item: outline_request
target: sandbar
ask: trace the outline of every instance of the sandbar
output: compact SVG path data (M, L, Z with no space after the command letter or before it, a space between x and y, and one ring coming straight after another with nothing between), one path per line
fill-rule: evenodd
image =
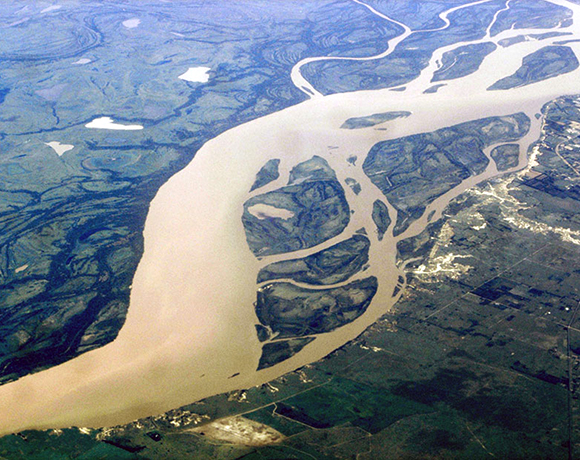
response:
M131 18L133 19L129 19L122 22L123 26L130 29L135 28L139 26L141 22L140 19L136 18Z
M259 203L248 208L248 212L259 219L262 220L269 218L276 218L286 220L291 218L295 215L292 211L285 209L279 208L265 204Z
M114 122L112 118L108 117L101 117L93 120L85 125L86 128L97 129L122 130L139 130L143 129L143 125L125 125L118 123Z
M52 148L58 155L59 156L61 156L66 152L73 149L75 145L66 144L62 144L58 141L52 141L44 144Z
M177 78L187 81L194 82L199 82L204 83L209 80L209 76L208 72L212 69L208 67L190 67L186 72Z

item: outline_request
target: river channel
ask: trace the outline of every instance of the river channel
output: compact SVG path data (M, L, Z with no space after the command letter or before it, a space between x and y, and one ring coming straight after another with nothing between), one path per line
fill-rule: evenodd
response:
M541 82L504 91L486 91L494 82L515 72L525 56L557 40L525 41L506 48L500 46L486 57L477 72L449 82L435 93L424 93L440 63L442 53L464 45L547 31L542 29L505 31L491 38L488 34L480 40L458 43L437 51L419 77L400 92L388 90L360 91L323 96L302 77L301 66L326 58L311 58L297 64L292 73L294 84L311 97L308 101L232 129L206 143L188 166L163 185L152 202L145 227L145 251L134 278L129 314L116 341L68 362L0 387L0 434L31 428L112 425L163 412L218 393L258 385L319 359L356 337L395 304L401 294L392 296L400 275L405 274L396 264L396 242L420 233L428 225L427 216L435 211L433 219L439 218L446 205L466 189L499 174L492 160L484 172L465 181L430 204L423 216L396 238L391 229L379 242L370 217L374 200L387 201L362 170L362 164L371 147L377 142L435 130L479 118L525 112L532 122L529 132L520 142L520 164L511 172L526 166L528 147L538 138L542 120L535 117L545 103L561 95L580 92L580 74L578 70ZM320 336L292 358L265 370L256 371L261 351L255 328L256 274L262 266L275 261L306 256L345 239L364 226L368 231L371 244L368 269L363 275L378 277L379 288L366 313L350 324ZM271 158L280 158L280 179L255 192L260 193L286 185L291 167L318 154L328 162L344 185L346 177L354 178L363 188L357 196L345 185L352 216L349 224L342 234L314 248L257 260L248 247L241 216L257 171ZM387 129L340 129L346 119L402 110L412 113L409 117L392 120L380 126ZM391 40L385 53L367 59L383 58L413 31L405 27L404 34ZM563 0L552 2L573 9L575 18L580 17L580 6ZM575 34L566 38L580 38L580 23L564 29ZM449 11L441 15L443 29L449 26ZM580 43L568 44L580 57ZM396 220L396 210L387 203L392 221ZM353 155L359 158L354 166L347 159ZM391 19L370 9L387 21Z

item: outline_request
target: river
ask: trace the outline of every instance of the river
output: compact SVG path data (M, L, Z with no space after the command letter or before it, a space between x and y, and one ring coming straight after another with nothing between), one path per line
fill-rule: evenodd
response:
M31 428L114 425L166 411L211 395L261 384L324 356L358 335L392 307L400 295L392 297L399 276L405 274L396 264L396 242L422 232L432 210L438 219L448 202L468 188L498 174L493 161L482 174L469 178L430 204L423 216L395 238L391 230L378 242L369 214L375 199L387 200L361 170L366 155L375 142L430 131L478 118L525 112L533 123L529 132L521 141L520 169L526 164L528 145L538 138L542 120L535 117L544 103L562 95L580 92L579 70L542 82L505 91L486 92L487 87L518 69L523 57L559 38L524 42L491 52L476 73L450 81L436 93L424 94L444 52L469 43L501 39L528 33L540 33L548 30L508 30L494 37L451 45L435 53L427 68L404 91L374 90L323 96L302 77L301 67L324 57L298 62L292 73L294 83L312 98L305 102L232 129L206 143L188 166L163 185L152 202L145 227L145 251L134 278L129 314L116 341L68 362L0 387L0 434ZM375 275L380 287L366 313L352 323L316 339L295 356L266 370L255 371L262 351L255 332L256 274L261 267L273 261L305 256L345 239L362 227L367 227L371 241L369 268L363 276ZM286 183L291 167L315 155L325 158L336 172L340 182L351 176L363 186L359 196L344 186L353 214L344 233L312 249L257 260L247 247L241 216L257 171L271 158L281 158L279 180L253 193L275 189ZM369 128L351 130L339 128L347 118L400 110L412 112L410 116L385 123L386 131ZM413 32L405 26L404 34L391 40L385 53L365 59L375 59L392 52L401 41ZM573 8L575 18L580 17L580 6L561 0L551 2ZM441 16L444 28L449 26L448 11ZM580 39L579 24L565 30L573 32ZM570 43L570 47L580 56L580 43ZM353 155L359 157L355 167L346 160ZM394 208L388 203L391 219L396 220Z

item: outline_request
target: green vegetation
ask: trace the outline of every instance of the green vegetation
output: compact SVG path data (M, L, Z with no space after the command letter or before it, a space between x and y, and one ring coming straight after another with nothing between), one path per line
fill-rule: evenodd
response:
M423 93L426 94L435 93L442 87L446 86L446 84L444 82L443 84L439 84L433 85L426 89Z
M441 129L435 132L416 135L377 143L371 149L363 165L364 172L383 193L398 211L398 216L395 228L395 236L406 229L411 222L423 214L425 206L469 177L483 172L487 166L489 161L483 152L484 147L497 143L516 140L528 132L530 122L525 114L520 113L509 116L481 119Z
M566 46L547 46L527 56L523 59L522 66L512 75L504 78L498 81L488 88L488 90L504 90L523 86L548 79L563 74L570 72L578 68L579 64L578 60L572 49Z
M387 15L408 25L413 28L412 24L424 24L415 28L416 32L403 41L392 54L382 59L365 61L324 61L311 63L303 68L303 74L314 87L323 94L330 94L361 90L370 90L386 88L396 89L417 77L428 64L433 52L438 48L462 41L481 39L499 7L497 2L487 2L479 5L475 8L467 8L457 11L450 15L451 26L443 30L419 32L423 29L439 28L443 25L437 14L450 7L448 2L405 2L389 0L382 2L375 2L372 6ZM571 12L568 8L561 8L541 0L542 8L534 8L535 19L533 27L542 27L546 24L558 23L557 17L570 16ZM378 54L378 52L365 54L371 56ZM520 27L520 17L515 27ZM379 52L385 51L383 46ZM513 20L507 28L511 27Z
M377 290L377 280L374 276L358 281L354 281L342 287L319 290L313 290L299 287L289 283L272 283L259 289L256 307L256 314L261 324L270 327L275 334L277 338L285 338L298 337L329 332L341 326L351 322L365 312Z
M503 47L507 47L518 43L526 40L526 37L537 40L542 40L555 37L570 35L573 35L569 32L560 32L555 31L539 34L530 34L526 36L522 35L505 39L499 40L499 44ZM565 44L565 42L553 42L556 44Z
M303 347L315 339L314 337L307 337L305 338L297 338L284 341L279 341L268 343L263 346L262 353L258 366L258 370L270 367L289 358L300 351Z
M424 404L400 397L392 393L386 393L380 389L357 381L340 377L334 379L326 385L317 388L289 399L277 405L276 413L318 429L343 425L348 422L353 425L361 428L366 432L375 434L401 419L415 414L429 412L433 410Z
M496 44L489 42L466 45L444 53L441 60L443 65L434 73L432 82L455 79L468 75L478 70L485 57L496 49Z
M377 228L379 242L382 239L385 233L389 227L391 223L387 206L381 200L377 200L373 203L372 218Z
M350 210L343 189L334 172L325 160L315 155L311 160L301 163L292 169L288 185L277 190L253 197L246 201L242 218L249 247L257 257L294 251L315 246L341 233L350 220ZM288 212L290 217L282 218L256 216L251 213L251 208L257 205L264 205Z
M279 169L280 159L269 159L256 175L255 183L252 186L250 191L260 188L275 180L279 178Z
M370 127L390 121L399 118L403 118L407 117L412 114L407 111L390 111L392 112L378 113L363 117L350 118L345 121L341 127L343 129L358 129L363 128Z
M368 260L368 251L370 243L367 237L360 235L354 236L333 246L301 259L295 259L273 263L263 268L258 274L258 283L279 279L290 279L294 281L316 285L327 285L339 283L345 281L361 270Z
M315 1L296 8L281 1L266 9L260 2L163 2L143 0L137 3L91 2L64 3L45 12L45 5L33 4L25 7L4 2L0 11L3 28L0 61L2 68L0 134L2 141L0 172L0 311L2 318L0 345L0 383L67 360L112 341L124 322L133 275L142 253L142 230L149 204L161 185L191 161L201 145L228 129L304 101L307 97L293 86L289 76L292 66L307 56L349 53L362 56L381 48L399 30L364 8L350 8L350 2ZM140 131L115 131L84 128L88 122L105 115L120 123L143 125ZM189 67L211 67L208 83L188 82L178 79ZM55 141L75 147L60 156L46 143ZM141 20L136 28L126 28L122 22L133 18ZM332 27L339 16L341 27Z
M345 179L345 183L349 186L355 195L358 195L362 190L360 183L353 178L349 177Z
M545 1L530 2L522 1L510 2L510 8L499 15L496 22L491 30L491 35L494 36L503 31L513 28L519 29L542 28L556 28L570 24L572 11L568 8Z
M325 358L264 385L215 396L168 413L110 429L30 431L0 438L1 459L80 459L123 458L269 459L528 458L577 458L579 450L580 282L580 136L580 103L578 97L565 97L546 105L537 161L525 176L505 175L458 196L446 209L443 218L397 246L399 267L407 262L403 295L395 307L359 336ZM199 147L225 129L305 100L289 81L289 69L301 58L316 55L367 56L378 53L400 29L350 1L315 1L304 1L299 9L279 3L209 2L67 4L42 16L35 6L7 5L0 12L3 28L0 136L3 143L0 200L0 367L4 381L47 367L108 343L115 337L125 317L133 274L142 251L142 232L147 206L161 184L190 161ZM483 149L501 142L490 154L501 172L515 166L520 147L512 143L528 132L529 120L522 114L485 119L374 145L362 168L398 211L394 234L399 234L437 197L488 166ZM342 232L351 213L334 171L318 156L294 168L287 186L247 202L243 214L249 243L257 256L312 247ZM377 280L371 277L337 288L309 289L284 282L270 283L257 294L258 338L264 343L260 369L285 360L321 334L349 323L364 312L377 289ZM307 66L304 73L324 93L399 86L417 76L437 47L480 37L503 1L492 1L451 14L452 26L445 30L412 34L388 59L362 62L328 61ZM362 227L354 237L311 256L270 265L260 272L264 282L284 278L315 284L343 282L363 268L369 242ZM236 413L270 425L289 437L278 445L255 447L214 442L187 429ZM527 57L518 72L493 86L515 87L559 75L579 65L567 47L550 46ZM569 10L550 3L512 0L491 31L569 24ZM384 0L372 5L418 30L442 26L437 16L450 2ZM143 132L87 132L83 125L98 115L110 115L123 122L144 124ZM437 79L474 70L478 57L452 53ZM175 78L192 64L212 67L209 84L186 83ZM385 204L377 199L372 216L380 237L393 224ZM257 174L252 191L278 178L278 163L271 159ZM61 157L43 144L56 139L76 146ZM135 16L142 18L141 28L125 30L121 22ZM370 116L350 122L360 126L377 121ZM270 206L269 211L249 212L254 205ZM90 65L74 64L80 57L90 59ZM361 184L344 181L355 192Z
M517 36L504 39L498 41L498 44L503 47L507 47L526 41L526 36L522 35Z
M518 144L504 144L494 148L491 152L490 155L495 162L497 166L498 171L505 171L518 165L519 159L520 148Z

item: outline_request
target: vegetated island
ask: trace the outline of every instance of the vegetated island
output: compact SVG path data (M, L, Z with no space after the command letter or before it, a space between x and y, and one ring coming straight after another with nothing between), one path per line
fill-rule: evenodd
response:
M378 113L363 117L356 117L347 119L341 126L342 129L357 129L370 127L393 120L399 118L403 118L408 117L411 113L407 111L389 111L391 112Z
M575 54L571 48L567 46L547 46L527 56L523 59L521 67L512 75L499 80L487 89L490 90L504 90L527 85L561 75L572 71L578 68L579 64Z

